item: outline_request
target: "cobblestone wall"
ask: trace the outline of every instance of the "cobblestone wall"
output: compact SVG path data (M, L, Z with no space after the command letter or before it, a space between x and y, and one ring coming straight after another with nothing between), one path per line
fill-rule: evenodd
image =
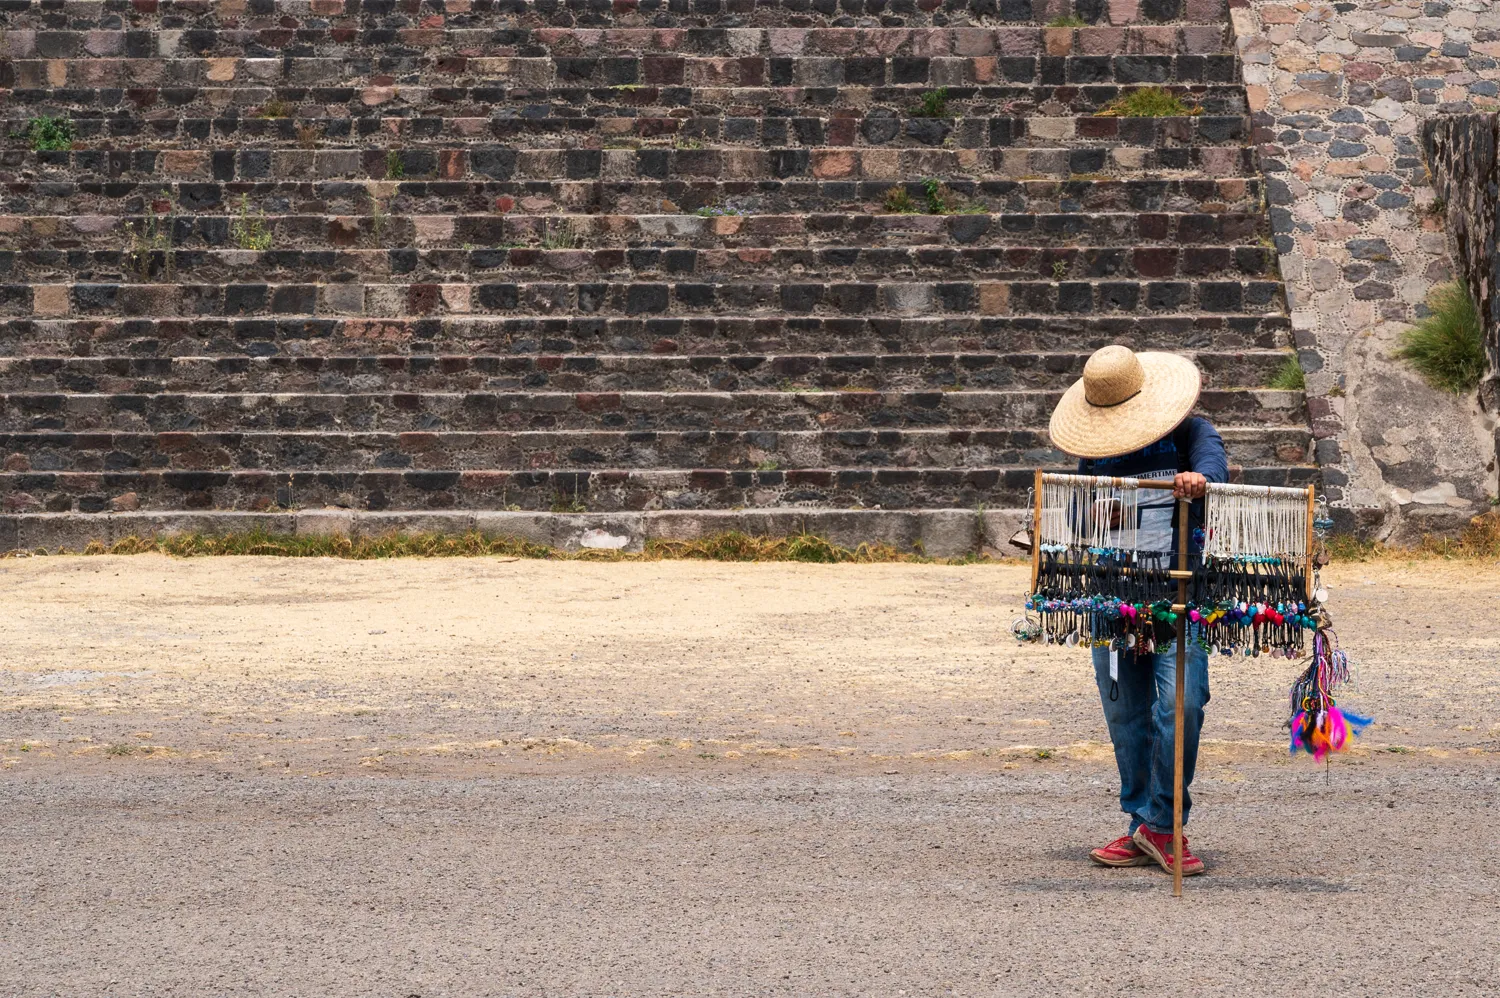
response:
M1436 393L1390 357L1402 330L1423 314L1431 285L1451 278L1447 237L1421 152L1421 125L1434 116L1500 107L1500 7L1490 1L1403 3L1379 0L1322 4L1231 0L1231 16L1244 71L1256 142L1262 154L1275 236L1293 318L1294 335L1308 380L1308 403L1328 495L1345 527L1360 526L1400 538L1457 527L1486 506L1495 489L1494 425L1471 400Z
M1494 112L1445 116L1428 121L1423 129L1423 145L1450 234L1456 268L1480 302L1486 325L1490 375L1480 392L1482 405L1491 412L1500 411L1500 256L1497 252L1497 234L1500 230L1500 117Z

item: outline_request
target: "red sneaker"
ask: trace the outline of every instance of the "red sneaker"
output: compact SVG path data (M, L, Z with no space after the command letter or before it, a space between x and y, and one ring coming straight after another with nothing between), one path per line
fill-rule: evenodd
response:
M1097 864L1113 867L1131 867L1151 864L1154 860L1137 846L1131 836L1127 835L1116 839L1105 845L1091 850L1088 856Z
M1173 837L1171 833L1160 834L1151 831L1143 824L1134 834L1134 842L1142 851L1166 871L1172 872L1172 853ZM1182 873L1184 877L1203 873L1205 869L1204 863L1189 850L1187 837L1183 837L1183 860Z

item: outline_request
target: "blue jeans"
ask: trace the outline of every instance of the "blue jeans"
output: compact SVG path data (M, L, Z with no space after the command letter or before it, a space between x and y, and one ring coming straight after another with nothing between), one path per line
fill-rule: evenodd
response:
M1137 657L1134 653L1120 652L1118 666L1118 697L1112 701L1108 648L1094 647L1092 652L1098 686L1121 781L1121 809L1130 815L1130 833L1144 823L1152 832L1171 833L1173 823L1174 732L1176 649L1175 641L1152 655ZM1186 658L1184 773L1183 819L1186 823L1192 801L1187 789L1193 779L1205 706L1209 701L1207 653L1190 642Z

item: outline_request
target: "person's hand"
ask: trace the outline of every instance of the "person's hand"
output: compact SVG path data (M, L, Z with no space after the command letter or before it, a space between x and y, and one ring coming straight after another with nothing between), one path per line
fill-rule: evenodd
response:
M1207 480L1202 474L1191 472L1181 472L1176 475L1174 481L1174 496L1181 499L1198 499L1203 497L1206 493Z

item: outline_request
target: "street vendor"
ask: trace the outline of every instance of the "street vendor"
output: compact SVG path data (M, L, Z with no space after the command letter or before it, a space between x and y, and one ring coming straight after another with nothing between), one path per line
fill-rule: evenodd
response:
M1096 351L1086 363L1082 379L1068 389L1052 414L1049 431L1054 446L1079 459L1079 475L1173 480L1174 490L1143 494L1139 504L1138 550L1176 551L1175 499L1191 499L1190 531L1201 527L1207 483L1228 481L1228 457L1220 433L1204 418L1189 415L1200 392L1201 375L1193 360L1171 353L1135 351L1115 344ZM1119 769L1121 809L1130 817L1127 833L1089 852L1095 864L1117 867L1157 864L1172 873L1176 643L1174 639L1156 645L1152 652L1118 651L1113 679L1110 648L1094 645L1092 654L1103 710ZM1191 803L1187 789L1193 778L1205 705L1209 702L1207 653L1191 643L1186 654L1183 818L1186 822ZM1182 875L1203 873L1204 863L1189 850L1184 837Z

